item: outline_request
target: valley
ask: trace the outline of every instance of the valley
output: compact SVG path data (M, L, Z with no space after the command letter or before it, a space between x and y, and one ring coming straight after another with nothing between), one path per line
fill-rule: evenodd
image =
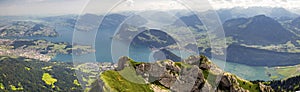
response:
M161 12L151 11L153 19L160 19L161 23L149 19L145 14L150 11L146 11L139 15L129 13L123 14L114 13L106 15L89 14L77 15L66 15L46 17L8 17L0 16L0 90L9 91L105 91L143 91L147 92L160 91L186 91L184 88L180 89L180 85L186 85L194 91L211 91L214 89L221 91L245 91L256 92L265 91L269 92L286 91L293 91L300 90L299 85L300 65L300 16L278 8L263 8L262 11L271 9L272 13L262 14L258 14L234 8L226 10L217 10L224 28L215 28L218 30L224 29L225 35L225 39L219 39L215 33L209 33L204 23L199 20L196 15L189 13L185 15L176 15L176 18L160 18L165 16L154 16L157 15L168 15ZM164 24L161 29L149 26L152 23ZM227 45L212 47L212 41L216 41L214 45L224 43ZM127 56L119 56L124 54L126 49L129 52ZM260 10L255 8L248 8L243 10ZM215 84L217 78L219 78L220 85ZM283 15L275 11L282 11L287 15ZM198 73L193 73L183 72L187 70ZM154 73L163 73L157 77ZM211 11L202 12L209 15ZM103 19L102 24L96 20ZM75 33L80 34L73 38ZM76 41L81 41L84 43L76 43ZM188 82L195 83L191 86ZM116 46L112 46L112 40ZM73 58L80 58L78 61ZM163 71L155 70L157 68ZM115 54L112 49L116 50ZM94 43L91 39L95 39ZM186 81L190 79L194 81Z

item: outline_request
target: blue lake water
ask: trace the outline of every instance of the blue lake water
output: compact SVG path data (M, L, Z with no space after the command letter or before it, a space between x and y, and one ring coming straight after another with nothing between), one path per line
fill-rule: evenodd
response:
M224 70L231 73L235 74L240 77L248 80L271 80L269 76L266 73L266 71L267 67L259 66L251 66L235 63L230 62L226 62L225 65L225 66ZM212 59L212 63L213 62L219 66L223 66L222 65L224 61L216 59Z
M241 64L226 62L224 70L235 74L240 77L249 80L270 80L266 73L266 68L264 67L249 66ZM107 34L104 32L98 32L97 35L95 43L95 47L96 51L95 53L96 57L96 61L103 62L112 62L111 49L111 38L113 33L109 33ZM25 37L25 39L43 39L54 42L65 42L72 43L73 35L73 30L72 28L60 27L56 27L57 32L60 34L58 37ZM130 48L129 55L129 57L137 61L149 61L153 60L149 56L152 54L150 49L146 48ZM53 61L57 61L72 62L72 55L57 54L52 60ZM94 61L93 54L84 54L86 55L75 56L80 58L80 60L87 61ZM176 51L171 51L178 55L182 55L183 59L189 56L190 54L188 53ZM225 61L219 60L212 60L213 62L219 66L224 66L222 65ZM86 36L82 36L82 40L83 38L88 36L86 35L95 35L95 32L83 32ZM122 44L120 44L119 48L123 48ZM80 38L77 39L81 39L81 36L77 36ZM89 41L88 39L87 42Z

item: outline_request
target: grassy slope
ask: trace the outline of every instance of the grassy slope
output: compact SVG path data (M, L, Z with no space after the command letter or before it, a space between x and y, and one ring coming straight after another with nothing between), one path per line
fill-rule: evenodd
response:
M106 71L101 74L101 78L104 82L106 87L108 87L111 91L115 92L113 91L120 92L153 92L153 91L150 87L150 85L146 84L141 84L133 83L127 80L120 75L117 71L109 70L110 71Z
M259 85L257 84L255 84L246 80L240 78L235 76L239 84L239 86L245 89L250 91L251 92L260 92L259 87Z
M128 80L134 81L136 81L134 82L143 80L140 77L136 75L134 70L130 70L130 67L126 67L121 71L115 71L113 70L107 71L101 74L101 78L105 84L105 85L107 89L111 89L112 91L131 92L150 92L154 91L150 88L150 85L152 84L158 86L160 86L160 84L157 84L153 83L149 84L133 83L129 81ZM246 80L240 78L232 74L228 73L229 75L226 76L232 76L236 79L238 83L236 86L238 86L250 91L251 92L260 92L259 89L259 85ZM211 84L215 82L213 82L214 80L212 79L216 79L217 75L212 72L208 70L203 70L204 78ZM182 67L189 68L191 67L191 65L180 62L176 62L175 65ZM130 60L131 65L137 65L142 63L140 62L136 62L132 60ZM123 76L127 77L128 81L123 77L121 76ZM211 62L206 62L209 63ZM209 79L208 77L209 75ZM125 74L127 75L124 75Z

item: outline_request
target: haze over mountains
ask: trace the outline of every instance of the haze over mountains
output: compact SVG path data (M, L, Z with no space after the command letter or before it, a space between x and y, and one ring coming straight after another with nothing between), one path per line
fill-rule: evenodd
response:
M127 57L123 57L119 60L121 64L115 69L115 64L99 62L89 63L83 61L77 65L73 65L69 63L57 61L43 62L29 58L4 56L0 56L0 90L22 90L29 91L36 90L41 91L45 90L50 91L71 91L98 90L99 84L105 85L99 89L110 89L120 91L128 89L142 91L155 91L155 88L171 89L170 84L174 83L177 79L181 82L191 77L189 76L182 77L178 76L182 71L188 70L194 68L189 64L197 62L196 71L202 71L194 76L197 79L193 89L197 91L204 89L211 90L213 83L209 83L208 75L211 71L218 71L219 67L214 64L214 60L208 60L214 55L224 55L227 59L228 64L233 64L231 68L235 72L242 72L242 74L260 74L268 78L248 78L251 80L263 79L267 82L259 81L249 82L230 73L223 73L221 83L217 88L219 91L279 91L288 90L292 91L299 90L299 81L299 77L283 80L278 79L291 77L292 73L298 76L300 60L300 16L282 8L258 7L242 8L236 7L229 9L221 9L216 11L220 18L225 34L226 46L213 50L211 46L211 39L217 39L216 35L209 36L205 23L198 19L196 15L192 13L187 13L183 10L174 10L169 12L155 11L145 11L138 13L126 12L114 13L106 15L100 15L88 13L81 15L68 15L43 17L3 16L0 17L0 28L15 22L18 23L0 30L3 41L1 46L0 51L16 51L16 48L21 49L19 53L25 48L31 51L37 51L38 55L49 55L46 53L51 52L56 54L67 51L68 56L72 56L72 48L80 52L84 51L84 46L80 46L74 47L68 44L52 43L53 39L50 35L38 35L50 31L57 37L61 37L64 31L71 39L74 31L86 36L78 39L84 39L89 37L96 40L95 44L96 54L100 56L106 62L113 62L108 54L112 53L111 49L115 49L119 50L124 45L118 45L116 49L111 46L112 40L125 41L131 41L130 46L140 49L140 53L134 52L133 54L142 59L144 54L153 51L156 63L144 61L135 62L134 60ZM126 80L121 76L122 72L126 74L141 74L141 76L132 76L132 78L147 80L160 79L157 81L152 81L146 84L136 84ZM193 56L186 59L186 57L177 56L176 51L183 49L190 52L196 49L205 56ZM151 65L156 66L164 65L166 69L165 73L160 76L153 77L148 71L162 72L150 69ZM28 40L18 42L18 38L9 38L6 32L13 33L16 35L24 33L30 38L19 38ZM196 43L188 42L181 49L177 43L179 38L193 38ZM242 71L236 68L238 65L244 66L252 68L258 71ZM208 18L215 11L199 12ZM174 36L167 32L172 32L182 34L178 36ZM277 67L272 71L264 71L269 67ZM182 31L187 29L191 30L190 35ZM34 38L34 33L36 32L37 36L41 36L44 38ZM56 30L57 26L61 26L66 29ZM224 40L212 40L219 44ZM17 45L4 46L9 43ZM103 81L93 81L100 78ZM31 37L39 40L32 41ZM94 39L92 35L98 35ZM101 56L106 53L109 56ZM127 71L132 68L135 71ZM76 75L78 71L82 75ZM88 49L95 49L88 46ZM227 49L227 53L222 53ZM276 81L266 81L271 79ZM46 30L52 28L56 29L51 30ZM147 59L152 57L146 56ZM91 57L81 56L85 58ZM7 71L5 69L13 69ZM211 73L215 77L214 72ZM30 82L33 78L34 82ZM102 73L99 78L100 72ZM88 89L82 89L81 87ZM265 69L261 71L258 70Z
M233 7L235 8L227 9L223 9L217 10L218 13L220 17L221 21L223 21L223 22L229 19L235 18L239 18L244 17L244 18L251 17L258 15L265 15L272 18L292 18L299 17L299 15L284 8L277 7L273 8L269 7L251 7L247 8L241 7Z
M238 40L242 43L249 44L259 45L278 44L282 44L292 40L296 39L296 35L284 28L280 23L273 19L264 15L260 15L256 16L248 18L239 18L226 21L223 25L225 33L226 36L230 36Z
M243 44L250 45L268 46L269 45L280 45L285 44L290 41L294 46L299 46L299 43L298 43L300 31L298 30L300 26L298 15L282 8L258 7L252 7L246 8L236 7L229 9L221 9L216 11L219 15L224 29L226 38L232 39L234 41L229 41L228 45L234 44L239 45ZM196 39L198 42L204 38L199 36L205 36L206 29L204 24L199 20L197 16L191 13L179 13L183 10L176 11L172 11L171 15L172 14L176 14L174 19L166 18L166 16L171 16L166 13L155 11L145 11L141 13L137 14L133 14L129 12L123 14L123 12L106 15L107 16L92 14L87 14L80 16L78 20L76 15L67 15L59 16L43 17L41 18L37 17L32 20L41 20L47 23L53 23L74 27L76 24L76 29L80 31L92 31L99 30L99 37L112 37L121 23L130 25L130 26L123 28L125 29L131 27L142 27L146 24L153 23L153 20L161 19L159 21L165 23L169 23L170 26L175 26L174 30L185 26L182 23L191 28L195 30L193 33L196 34ZM209 47L205 47L203 51L208 55L210 54ZM150 44L146 41L138 40L134 40L141 44L146 43ZM208 15L214 12L212 11L207 11L205 12L201 12L205 15ZM164 31L161 29L155 29L149 27L144 30L145 31L148 29ZM141 35L142 38L150 38L146 35ZM152 20L149 20L149 17L153 17ZM102 24L100 25L102 17L103 19ZM245 48L254 48L248 46ZM251 56L251 52L247 55ZM245 57L237 57L240 58L247 58ZM147 15L148 12L151 15ZM122 22L126 20L126 23ZM13 19L14 17L10 18ZM208 40L207 38L204 39Z
M228 45L232 44L239 45L243 44L250 45L268 46L269 45L280 45L285 44L290 41L293 45L298 46L299 35L300 31L294 28L299 28L299 20L298 15L282 8L257 7L253 7L245 8L236 7L231 9L221 9L217 11L223 24L224 29L226 38L232 39L234 41L229 41ZM174 15L178 17L177 19L164 18L169 14L153 11L147 11L137 14L139 15L133 14L128 12L124 14L120 13L111 14L104 16L103 15L87 14L80 16L78 20L76 20L76 17L68 15L66 16L61 16L41 18L45 21L50 22L58 21L67 25L72 26L76 25L77 30L82 31L92 31L99 30L100 37L113 37L113 35L117 30L118 26L126 24L130 26L121 27L120 31L121 30L128 30L126 28L133 29L129 27L141 27L140 31L142 31L145 24L154 22L152 20L160 19L159 21L167 23L172 26L179 27L184 27L182 23L191 28L195 30L194 34L202 34L204 37L206 31L205 26L197 16L191 13L180 14L180 10L179 9L177 15ZM134 43L138 43L142 45L148 44L149 45L151 41L144 41L140 39L145 38L150 35L140 35L139 40L136 38ZM236 58L245 59L249 59L249 61L256 60L255 57L250 58L246 56L254 56L258 53L249 53L244 56L236 56ZM209 47L204 47L205 54L210 56L210 51ZM238 49L229 49L228 53L239 53ZM255 64L248 64L251 65L270 65L267 63L259 61L259 63ZM230 55L228 60L234 60L231 62L237 62L245 64L241 61L237 61L240 59L232 59ZM249 48L250 52L251 50L259 48L247 47L242 46L243 49ZM213 11L202 12L205 15L209 15ZM204 38L196 36L198 42ZM148 12L153 18L149 19L149 15L145 16ZM100 21L103 18L102 24L99 27ZM272 55L272 51L265 54ZM282 64L276 63L279 65L284 65L288 63ZM228 46L231 47L241 47L239 46ZM147 27L144 31L151 28ZM260 51L261 50L256 50L252 52ZM124 24L123 21L127 21ZM197 43L201 45L203 43ZM154 46L157 47L162 47L160 46ZM154 28L153 30L158 30ZM156 41L152 41L158 43ZM130 37L129 35L126 36Z

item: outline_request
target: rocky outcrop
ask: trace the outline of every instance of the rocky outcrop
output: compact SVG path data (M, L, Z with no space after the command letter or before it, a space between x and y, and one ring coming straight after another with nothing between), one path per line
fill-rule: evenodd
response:
M143 63L136 66L135 65L137 74L139 74L143 76L144 78L150 82L159 81L159 83L163 86L167 88L170 88L172 84L174 84L177 79L178 75L178 74L180 71L180 67L176 66L174 61L168 60L164 60L166 61L162 61L150 64L151 63ZM149 80L150 76L153 79Z
M267 86L259 82L259 85L260 91L265 92L273 92L274 91L271 86Z
M219 85L217 90L220 92L226 91L233 92L250 92L254 91L263 92L274 92L274 90L269 86L267 86L259 82L258 83L254 83L244 80L240 78L235 75L229 73L225 73L221 79L219 83Z
M239 84L235 76L232 75L227 73L228 74L224 74L224 75L221 79L218 87L218 91L222 92L222 91L226 90L224 91L235 92L248 92L248 91L239 86Z
M128 67L133 67L137 75L142 77L150 87L153 91L157 92L164 91L168 90L174 92L210 92L214 91L219 92L249 92L256 91L269 92L273 92L272 88L261 83L253 83L242 79L234 75L229 73L225 73L215 65L207 58L204 56L192 56L182 62L174 62L171 60L164 60L153 63L136 62L127 57L121 57L118 64L120 64L116 70L120 71Z
M207 82L205 79L206 82L202 88L200 89L190 91L193 92L212 92L213 90L212 86L208 83Z
M118 65L119 66L115 69L118 71L122 70L126 67L129 67L129 64L131 59L128 57L122 56L124 57L119 58Z

